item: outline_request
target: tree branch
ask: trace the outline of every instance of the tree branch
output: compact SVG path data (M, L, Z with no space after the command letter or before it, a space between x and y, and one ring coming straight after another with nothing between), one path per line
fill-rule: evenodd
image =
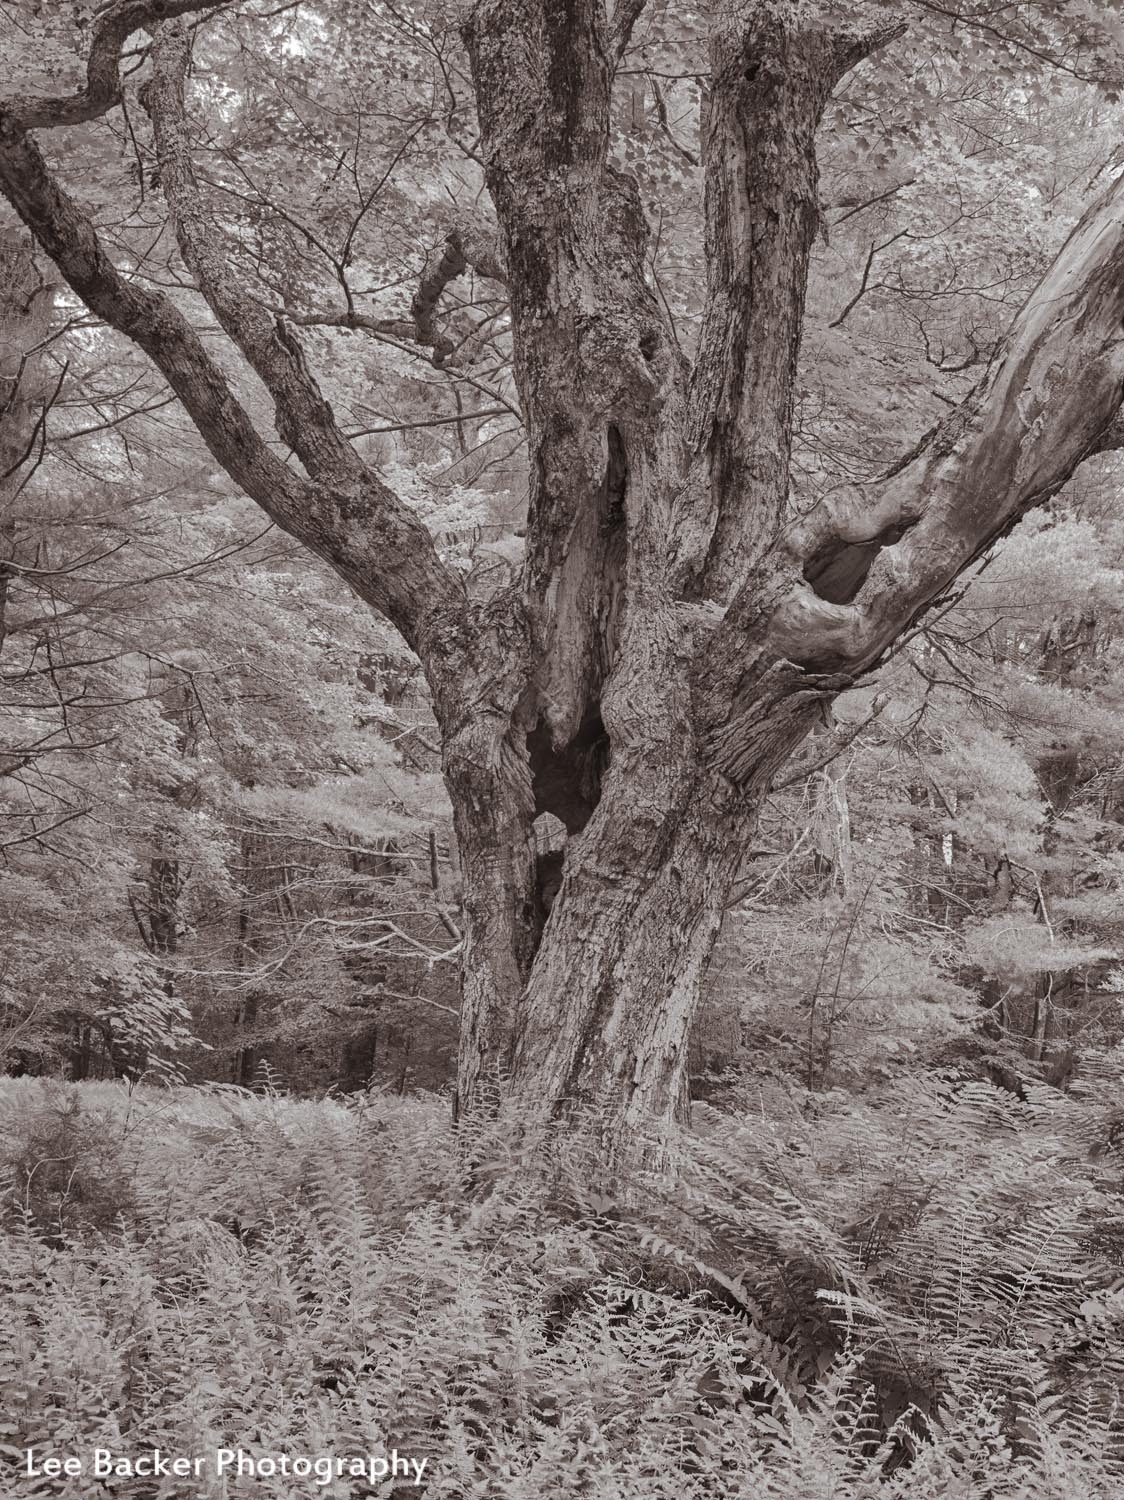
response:
M142 93L142 102L153 123L163 191L184 261L224 331L235 341L274 399L278 432L302 461L311 476L336 483L363 483L369 476L365 465L343 436L307 365L294 331L238 280L220 236L204 211L194 173L187 136L185 101L185 78L191 51L185 27L177 23L161 28L153 49L153 78ZM398 504L387 492L387 503Z
M810 254L820 215L815 133L831 92L850 68L901 32L900 24L869 32L832 29L811 17L746 0L720 0L711 31L711 91L704 138L707 285L702 328L689 402L688 432L695 459L678 518L676 570L684 587L705 597L726 601L774 542L786 512L789 486L794 382Z
M313 482L307 483L273 454L187 321L165 297L126 281L106 254L91 221L55 181L27 131L32 124L68 124L104 113L120 94L118 50L136 27L214 6L195 0L116 0L97 24L87 70L88 86L76 101L12 101L0 106L0 188L74 290L100 318L132 339L149 355L183 403L215 458L276 523L328 561L354 590L388 618L423 657L428 621L439 612L463 607L463 586L440 562L427 529L361 461L339 429L305 363L294 334L254 298L243 292L208 238L188 152L184 114L184 80L190 45L178 21L158 35L149 104L154 121L166 192L184 257L223 327L237 343L274 397L279 432L302 460Z
M1086 212L1016 319L985 379L904 462L876 485L854 486L823 506L787 539L788 561L774 557L744 584L707 644L704 696L711 719L710 752L716 764L739 782L770 770L763 757L784 754L779 742L787 736L790 749L809 725L816 699L834 695L876 664L946 593L948 587L1029 510L1048 502L1087 457L1116 442L1124 382L1124 182L1121 178ZM870 552L843 596L817 592L817 577L829 575L832 553L862 543ZM782 702L790 723L775 733Z
M881 244L871 241L868 253L861 277L859 288L846 304L836 318L829 323L828 327L833 329L842 325L851 312L864 297L869 287L869 278L876 255L907 234L908 230L902 229Z
M160 28L153 50L154 76L140 97L153 122L162 184L183 259L224 330L233 338L275 398L279 431L312 473L320 473L325 464L363 471L364 466L347 444L304 361L303 352L287 324L309 325L327 322L413 340L431 350L434 367L443 368L459 344L437 327L439 301L447 286L471 266L501 280L504 273L493 250L474 244L467 247L459 229L451 230L437 264L426 270L411 302L410 319L371 319L355 312L345 272L358 219L353 224L336 269L348 299L345 313L281 318L239 281L222 249L221 236L204 206L192 158L186 120L185 81L192 47L185 29L179 23ZM274 203L268 206L301 231L326 256L329 252L310 232Z
M610 25L609 45L609 54L614 66L619 63L628 47L635 25L646 6L648 0L616 0Z
M434 267L426 270L421 282L411 301L411 313L416 331L417 342L433 349L433 363L439 369L456 348L455 341L436 327L436 312L441 297L447 286L469 268L458 234L454 231L448 235L443 253Z
M848 749L854 742L879 716L889 701L889 694L881 692L876 695L866 716L852 724L836 724L831 731L829 742L830 747L809 763L800 765L789 775L773 783L773 791L780 791L805 782L824 769Z
M114 0L95 23L87 65L87 86L76 94L42 97L18 96L5 100L0 111L12 126L25 130L62 127L87 122L104 114L119 101L121 88L119 61L121 49L131 34L141 28L151 28L161 21L204 10L216 11L231 4L233 0Z
M272 453L192 327L167 298L124 279L106 253L89 218L56 183L35 143L0 113L0 189L75 292L98 317L133 340L150 357L181 401L216 460L280 527L322 557L365 600L387 616L420 655L431 619L444 609L460 609L461 588L437 558L426 527L393 497L391 506L384 505L385 488L366 481L337 486L305 481Z

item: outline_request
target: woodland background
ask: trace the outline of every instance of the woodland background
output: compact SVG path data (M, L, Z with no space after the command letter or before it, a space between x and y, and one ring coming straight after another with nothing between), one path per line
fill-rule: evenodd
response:
M4 1292L18 1316L0 1349L9 1449L49 1440L186 1443L255 1427L265 1448L351 1441L392 1418L399 1447L445 1456L434 1494L1119 1495L1124 1037L1124 458L1107 452L988 555L834 714L847 745L820 766L816 739L775 789L726 923L691 1046L696 1152L676 1184L620 1187L557 1142L543 1162L515 1161L482 1123L452 1142L444 1117L457 1037L458 866L426 693L411 655L331 574L234 492L149 364L58 286L40 348L44 397L28 450L0 486L0 1066L10 1205ZM192 81L215 101L199 171L239 266L304 332L326 394L460 568L516 570L527 484L502 287L467 277L419 312L418 292L453 227L485 214L470 95L452 19L441 4L276 5L213 20ZM970 388L1091 194L1119 171L1124 38L1114 6L1067 5L1064 25L1027 7L919 7L919 32L845 80L821 132L822 212L802 355L794 500L804 510L841 483L882 473ZM697 204L703 22L693 7L653 5L639 22L617 86L618 154L657 213L650 274L690 349L705 278ZM118 261L206 324L169 235L145 123L124 109L72 132L99 228ZM5 70L46 91L74 81L92 6L0 6ZM9 223L2 244L10 278L24 273L24 239ZM349 330L315 310L346 305Z

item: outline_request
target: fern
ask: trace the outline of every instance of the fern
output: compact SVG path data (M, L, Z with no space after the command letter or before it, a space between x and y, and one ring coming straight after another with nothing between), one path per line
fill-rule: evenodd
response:
M1019 1500L1122 1492L1123 1294L1112 1287L1121 1203L1112 1154L1088 1155L1110 1114L1101 1093L1015 1096L951 1079L901 1083L860 1104L829 1100L819 1118L779 1111L772 1123L703 1118L671 1175L615 1179L598 1166L595 1138L549 1131L537 1137L486 1121L452 1133L438 1101L369 1095L349 1105L291 1100L275 1090L81 1088L80 1117L100 1121L102 1155L90 1158L129 1186L110 1219L78 1219L50 1239L10 1175L0 1266L0 1465L30 1447L141 1450L365 1453L385 1442L429 1462L427 1492L455 1499L610 1494L623 1500L752 1495L768 1500ZM42 1085L10 1080L0 1092L3 1155L16 1164L56 1104ZM20 1494L65 1496L64 1481L19 1482ZM264 1500L293 1493L279 1475L254 1481ZM217 1500L219 1485L209 1480L193 1492Z

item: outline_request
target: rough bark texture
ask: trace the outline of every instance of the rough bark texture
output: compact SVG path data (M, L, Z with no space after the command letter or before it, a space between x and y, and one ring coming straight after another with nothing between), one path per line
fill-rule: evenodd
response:
M711 91L703 142L706 182L707 303L692 384L689 429L695 460L679 518L677 545L683 582L709 598L725 598L772 545L786 512L792 435L793 389L802 326L808 262L820 215L815 133L832 89L851 66L893 33L853 36L821 26L796 27L754 0L730 0L717 8L711 47Z
M562 881L529 973L517 1025L513 1084L528 1106L596 1103L613 1138L649 1119L668 1121L684 1099L687 1030L726 899L773 770L797 743L829 688L820 681L793 695L795 668L769 682L776 710L731 764L710 744L741 673L705 680L699 671L722 598L771 544L787 503L793 384L808 258L817 215L814 132L831 88L847 68L884 39L793 28L753 5L726 5L716 26L707 141L707 231L711 260L701 360L693 375L681 363L670 328L643 275L647 230L633 187L607 160L612 47L598 3L540 5L484 0L467 28L491 194L497 210L512 290L518 375L533 464L526 586L537 668L524 703L536 810L556 813L570 832ZM770 573L754 582L763 624L789 584Z
M421 523L349 447L305 362L297 336L238 282L194 177L185 78L189 43L177 23L160 25L148 94L163 183L183 258L209 307L274 399L277 427L304 467L303 475L277 460L186 320L163 298L121 278L84 215L49 171L28 130L93 117L117 98L116 50L129 27L208 5L118 3L102 16L83 102L14 100L0 111L0 187L67 280L100 317L135 340L162 370L230 476L396 626L421 658L433 692L464 875L466 917L460 1106L510 1091L524 1112L553 1113L584 1100L601 1109L610 1148L641 1128L665 1131L684 1100L688 1027L725 903L770 780L837 693L870 667L982 550L1060 486L1087 454L1114 442L1124 379L1124 189L1114 188L1090 209L1018 319L983 383L896 472L786 531L793 386L817 203L815 133L827 98L846 71L897 33L856 31L823 8L722 0L714 7L711 88L703 143L709 264L700 359L688 371L644 271L648 230L635 185L608 156L612 77L643 0L606 12L603 0L476 0L465 27L500 251L488 263L510 288L518 383L532 467L526 565L521 582L482 606L443 568ZM434 308L466 255L455 239L423 278L410 312L417 338L442 357ZM568 830L561 879L536 861L533 820L546 811Z
M21 488L35 465L35 456L42 433L43 407L50 394L44 387L42 345L49 329L54 287L45 284L35 264L32 246L24 234L11 230L0 237L0 654L5 640L9 589L20 567L19 528L16 507Z

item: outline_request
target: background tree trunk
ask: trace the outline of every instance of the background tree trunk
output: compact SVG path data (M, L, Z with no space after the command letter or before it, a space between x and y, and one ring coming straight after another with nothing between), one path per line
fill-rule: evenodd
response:
M24 234L10 230L0 236L0 654L4 647L9 589L19 552L18 497L28 472L33 470L44 397L42 348L49 328L54 287L45 285L34 262L33 247Z

